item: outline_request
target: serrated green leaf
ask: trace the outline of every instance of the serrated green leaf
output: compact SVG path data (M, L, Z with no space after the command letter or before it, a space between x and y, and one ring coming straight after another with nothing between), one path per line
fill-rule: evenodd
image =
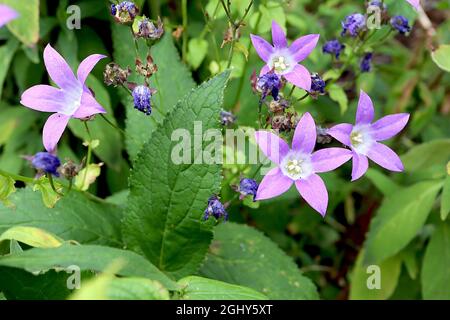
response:
M365 246L366 250L365 263L379 263L396 254L408 244L416 235L425 222L432 207L436 197L442 186L442 182L438 181L424 181L398 191L385 198L370 226Z
M39 192L34 192L30 189L20 189L9 198L16 206L15 210L0 205L0 233L14 226L26 226L40 228L52 233L61 238L68 240L74 240L81 243L92 244L100 244L118 247L123 247L120 230L122 213L120 208L114 205L105 203L97 203L89 200L82 194L76 191L72 191L57 203L54 209L50 209L45 207L42 202Z
M208 129L219 128L220 124L218 118L222 105L224 91L230 72L225 72L202 85L188 94L167 117L165 122L153 134L151 138L144 146L135 163L135 167L130 178L130 195L128 201L127 215L124 222L124 234L128 247L142 253L160 269L178 278L191 274L197 270L205 255L212 237L212 225L201 221L209 197L220 191L221 169L220 164L173 164L172 159L172 148L180 143L171 139L173 132L178 129L186 130L194 137L194 121L201 121L203 133ZM192 144L187 150L192 157L191 161L198 158L209 143L203 141L200 149Z
M267 300L268 298L264 295L252 289L245 287L227 283L220 281L194 276L189 276L178 281L178 284L182 287L180 297L180 299L187 300Z
M153 46L149 52L144 43L140 42L139 50L141 58L144 62L148 52L151 53L155 63L158 67L158 71L151 77L151 85L159 91L152 97L153 109L152 115L148 116L135 109L132 98L125 90L120 91L121 100L126 109L127 118L126 123L126 142L127 150L131 158L134 159L143 145L149 138L158 125L162 123L164 116L172 110L176 104L195 84L187 67L181 62L170 32L166 32L166 34ZM135 61L136 57L134 40L130 32L129 28L117 24L113 24L112 29L112 33L114 48L114 56L115 62L125 68L129 66L134 69ZM142 79L134 73L130 76L129 80L137 83L141 83Z
M0 0L0 2L9 6L15 10L19 13L19 17L11 22L7 25L8 29L21 41L28 46L32 46L38 42L39 38L39 0L29 0L25 1L9 0Z
M447 224L442 224L437 228L432 236L425 253L421 275L422 293L424 299L445 300L450 300L450 290L449 286L450 280L450 226Z
M42 229L32 227L20 226L16 226L7 230L0 235L0 242L6 240L15 240L33 247L46 248L53 248L62 245L63 240L48 232Z
M271 299L298 299L303 300L318 299L317 291L312 281L303 275L293 261L271 241L259 232L245 225L240 225L232 223L226 223L216 227L214 240L210 247L209 253L200 273L206 277L251 288L262 293Z
M440 45L436 50L431 53L431 57L438 67L445 71L450 72L450 45L446 44L447 45Z
M123 266L116 274L120 276L135 277L142 277L158 281L168 288L174 290L178 288L178 285L170 279L144 258L132 252L114 248L92 245L70 245L66 244L56 248L34 248L23 252L19 254L0 257L0 266L10 267L23 269L31 273L39 273L44 272L50 269L60 270L64 270L70 266L75 266L79 267L81 271L90 270L100 272L104 270L113 263L118 260L123 262Z
M376 265L375 265L368 269L369 265L364 264L364 257L365 253L362 249L358 256L357 260L351 275L350 296L350 300L384 300L389 298L393 293L397 285L401 270L401 259L396 256L390 258ZM371 277L376 277L380 275L380 288L373 288L369 289L368 282L373 285Z

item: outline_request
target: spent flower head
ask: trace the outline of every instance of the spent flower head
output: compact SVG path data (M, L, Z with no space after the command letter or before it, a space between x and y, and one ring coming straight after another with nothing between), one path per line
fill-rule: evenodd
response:
M365 92L361 90L360 97L356 114L356 120L355 125L347 124L346 123L337 125L329 129L327 133L345 145L351 148L353 160L352 181L359 179L368 170L368 159L370 159L382 167L392 171L398 172L403 171L403 165L400 159L394 151L378 141L383 141L391 138L400 132L406 125L409 119L409 114L403 113L389 115L382 118L373 123L374 115L374 109L372 101Z

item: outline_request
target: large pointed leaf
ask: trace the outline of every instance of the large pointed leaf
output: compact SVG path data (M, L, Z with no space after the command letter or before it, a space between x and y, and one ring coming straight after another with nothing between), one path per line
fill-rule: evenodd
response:
M40 228L52 233L65 240L75 240L81 243L90 244L101 244L118 247L122 246L120 224L122 213L119 207L111 204L94 202L89 200L81 193L73 191L58 201L55 207L51 209L44 206L39 192L34 192L30 189L21 189L10 197L11 202L15 204L15 208L9 208L0 204L0 234L12 227L17 226L23 226Z
M425 222L432 207L437 194L442 186L442 181L427 181L418 183L410 187L398 191L392 194L384 200L370 226L366 244L366 256L364 262L369 263L379 263L396 254L408 244L416 235Z
M173 43L172 37L168 31L165 35L151 50L151 54L158 67L158 72L152 77L151 85L159 91L153 96L152 101L154 106L152 115L148 116L134 109L133 101L129 94L123 90L121 92L121 99L126 109L127 118L126 125L127 138L126 138L127 150L133 160L142 146L149 138L158 125L162 123L164 116L172 110L180 99L191 89L195 86L189 71L185 65L181 63L177 50ZM116 24L111 27L113 32L114 56L115 62L125 68L129 66L134 69L136 54L134 41L129 28ZM145 60L148 50L143 43L139 43L140 53L141 59ZM137 76L135 73L130 77L130 81L142 84L142 77Z
M1 98L3 88L3 84L5 80L12 59L18 47L19 42L16 39L12 38L4 45L0 47L0 96Z
M450 300L450 249L450 227L448 224L444 224L439 226L432 236L425 253L421 277L422 287L422 294L424 299L433 299Z
M227 223L216 227L214 240L212 244L206 261L201 270L201 274L207 277L252 288L266 295L271 299L318 299L317 291L313 283L303 275L293 261L269 239L256 230L244 225L240 225L232 223Z
M141 256L129 251L108 247L92 245L70 245L66 244L57 248L46 249L36 248L21 252L23 253L0 257L0 266L23 269L29 272L34 273L44 272L51 269L61 270L71 266L75 266L79 267L81 271L90 270L100 272L104 270L114 262L119 261L124 265L117 273L116 275L132 277L143 277L160 282L169 289L177 289L178 285L166 276L153 265Z
M170 139L176 129L186 129L190 134L190 139L194 138L194 121L201 122L203 132L219 126L218 118L222 103L223 93L229 74L226 72L205 83L187 95L167 118L163 125L154 132L149 142L145 144L135 163L135 167L130 178L130 193L124 232L127 244L132 249L142 253L160 269L179 278L195 272L205 255L212 237L211 224L202 222L202 216L209 197L220 191L221 167L217 164L174 164L171 157L173 147L180 143ZM209 143L203 142L202 148L195 148L194 143L187 150L192 156L192 160L198 158Z
M36 44L39 39L39 0L28 0L24 1L12 0L0 0L0 2L9 6L15 10L19 13L19 17L9 23L8 22L8 27L11 32L26 45L29 46Z

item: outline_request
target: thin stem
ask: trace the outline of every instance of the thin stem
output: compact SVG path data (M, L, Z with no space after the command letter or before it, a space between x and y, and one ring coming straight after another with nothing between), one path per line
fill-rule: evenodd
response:
M308 94L310 93L306 92L307 93L298 99L297 98L297 102L301 101L305 99L310 95Z
M182 25L183 29L182 42L182 57L183 61L186 61L187 55L187 47L188 35L187 31L188 27L188 17L187 4L187 0L182 0Z
M65 195L61 193L56 189L56 188L54 184L54 183L53 179L52 174L48 173L47 176L48 180L53 191L57 194L62 197Z
M14 174L4 171L0 169L0 175L7 177L9 177L16 181L20 181L26 183L36 183L36 181L35 179L23 176Z
M117 130L123 135L125 136L125 131L109 120L104 114L100 114L101 117L112 127Z
M88 142L88 147L87 158L85 166L85 171L84 173L82 187L85 185L87 178L88 168L90 164L92 155L92 139L89 128L86 120L84 123L88 136L89 141Z

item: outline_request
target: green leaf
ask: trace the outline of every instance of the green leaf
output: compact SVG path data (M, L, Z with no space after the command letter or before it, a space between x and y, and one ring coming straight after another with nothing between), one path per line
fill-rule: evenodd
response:
M151 77L151 85L159 91L152 97L153 109L152 115L148 116L138 111L134 107L133 100L125 90L120 91L121 100L126 109L127 116L126 125L126 142L127 150L131 158L134 159L143 145L149 138L158 125L162 123L164 116L172 110L180 99L195 86L195 84L187 67L181 63L177 50L173 42L172 37L168 31L159 42L151 48L151 54L155 62L158 67L158 71ZM134 48L135 44L129 28L114 23L112 26L115 62L125 68L129 65L133 70L136 56ZM138 83L142 83L142 79L134 73L128 80ZM148 50L145 44L139 47L144 49L140 51L141 58L145 61L145 56Z
M432 207L436 197L443 183L439 181L424 181L398 191L385 198L375 217L372 221L369 230L366 243L366 263L377 263L381 262L397 253L407 245L416 235L425 222Z
M54 235L49 233L44 230L38 228L22 226L16 226L7 230L0 235L0 242L6 240L15 240L33 247L46 248L52 248L60 246L63 241Z
M16 190L15 185L15 181L11 178L0 175L0 202L4 204L5 206L9 207L13 206L12 202L8 199Z
M103 166L103 162L99 164L90 164L86 167L81 170L75 178L75 182L74 183L75 187L79 190L87 191L88 190L90 185L93 184L100 175L101 171L101 167Z
M369 268L369 265L364 264L364 257L365 253L362 249L358 256L357 260L351 275L350 296L350 300L384 300L389 298L393 293L397 285L401 270L401 264L402 260L396 256L390 258L372 267L373 268L380 268L378 270ZM379 270L380 282L380 288L369 288L368 284L373 284L373 277L376 277Z
M444 45L440 45L436 50L431 53L431 57L438 67L445 71L450 72L450 45L446 44Z
M19 43L16 39L12 38L4 45L0 47L0 96L1 98L3 87L3 86L10 64L15 53L18 48Z
M445 221L450 211L450 175L447 175L445 179L444 185L441 198L442 198L441 203L441 209L440 211L441 219Z
M125 264L116 274L120 276L135 277L142 277L158 281L168 288L174 290L178 288L175 282L170 279L144 258L132 252L114 248L92 245L70 245L66 244L56 248L34 248L18 254L0 257L0 266L10 267L23 269L31 273L40 273L52 269L59 270L68 268L70 266L78 266L82 271L89 270L100 272L116 261L120 261Z
M178 281L178 284L182 286L180 297L180 299L189 300L267 300L268 298L264 295L252 289L245 287L196 276L189 276Z
M144 146L136 161L130 179L130 193L127 212L124 223L124 234L128 247L142 253L160 269L178 278L191 274L197 270L205 255L212 237L212 225L201 221L209 197L220 191L221 173L221 166L217 164L174 164L172 160L173 147L181 143L171 139L173 132L178 129L187 130L190 140L194 135L194 121L201 122L203 131L220 127L218 116L222 106L223 94L230 72L225 72L209 81L187 95L167 117L165 122L153 134L151 138ZM186 151L192 156L191 161L201 159L204 148L210 144L205 141L198 147L191 143Z
M379 171L375 169L369 168L366 174L367 178L376 186L379 191L383 193L383 195L387 196L391 194L397 190L401 188L400 186L391 179Z
M335 101L339 104L341 113L343 113L347 110L348 106L348 99L346 94L342 87L338 85L334 84L330 85L327 89L328 90L330 98L334 101Z
M32 46L38 42L39 38L39 0L29 0L25 1L9 0L0 0L0 2L9 6L15 10L19 13L19 17L11 22L7 25L9 30L23 43L28 46Z
M437 165L442 165L444 168L450 157L450 139L440 139L438 140L433 140L433 141L421 144L412 148L405 154L401 158L405 168L405 171L410 172L426 169L432 166Z
M200 38L194 38L190 40L189 39L188 48L187 60L194 70L198 68L201 64L205 58L208 52L208 41L205 40Z
M425 253L421 275L422 293L424 299L446 300L450 300L450 292L449 288L450 278L450 226L447 224L442 224L437 228L432 236Z
M49 181L46 177L41 177L40 182L33 185L33 191L38 191L41 193L42 199L43 204L48 208L54 208L56 204L61 198L61 197L58 193L54 191ZM62 186L55 181L54 184L55 190L56 190L60 193L62 190Z
M40 228L52 233L61 238L67 240L74 240L81 243L92 244L100 244L119 247L122 247L121 232L120 230L122 213L119 207L111 204L103 203L97 203L89 200L81 193L74 191L65 196L56 205L52 210L44 206L38 192L34 192L30 189L21 189L11 196L10 199L16 206L15 210L0 205L0 233L14 226L24 226Z
M248 287L258 291L272 299L299 299L303 300L318 299L317 291L313 283L302 274L294 262L270 240L259 232L245 225L240 225L232 223L225 223L215 228L215 237L206 260L201 270L201 275L222 281Z

